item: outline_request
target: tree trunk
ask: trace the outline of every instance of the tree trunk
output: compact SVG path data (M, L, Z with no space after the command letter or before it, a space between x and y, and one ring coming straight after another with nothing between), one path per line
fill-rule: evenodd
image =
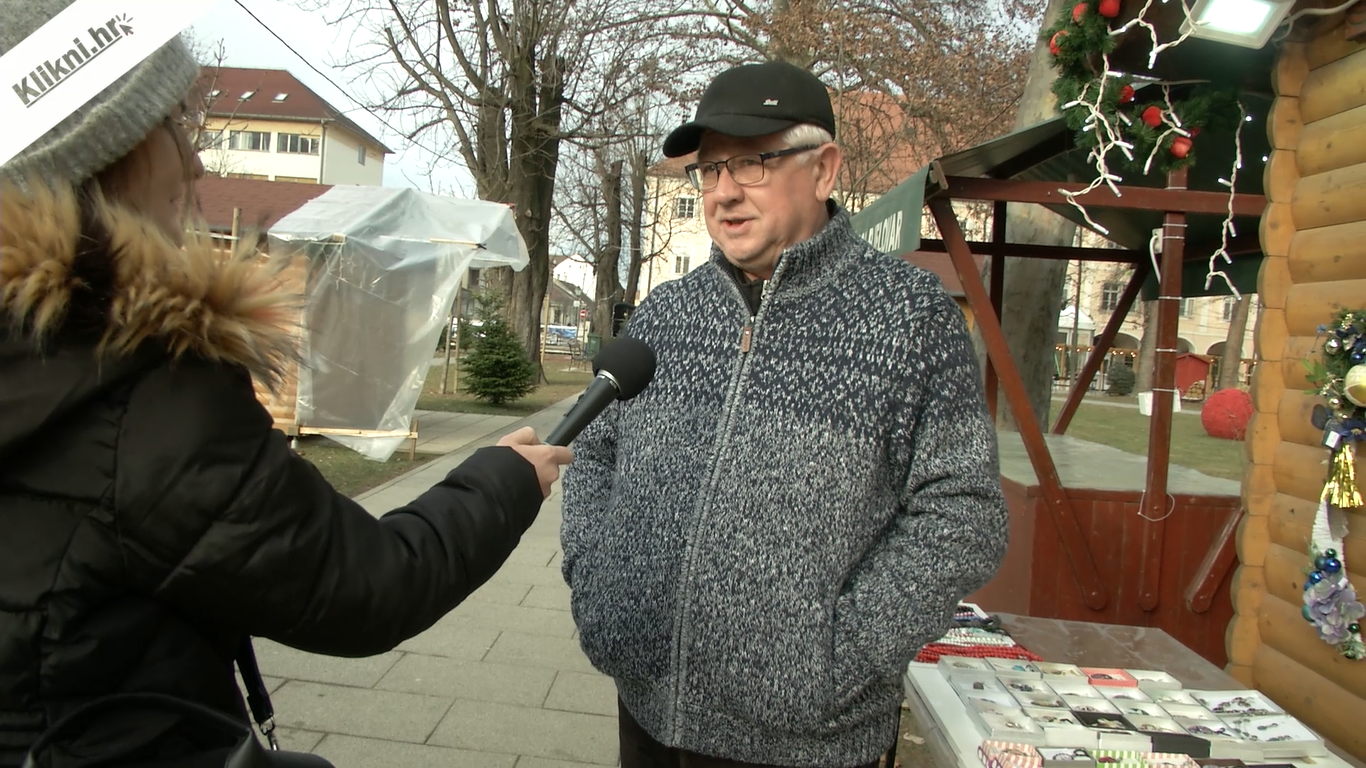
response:
M1157 311L1158 305L1156 300L1142 301L1142 311L1143 333L1140 342L1139 352L1135 364L1135 393L1151 391L1157 338Z
M612 305L622 299L619 266L622 247L622 181L623 161L617 160L607 167L599 160L599 171L602 181L602 194L606 235L603 249L595 256L595 292L591 331L600 334L605 340L611 333Z
M1216 389L1220 390L1225 389L1236 388L1240 385L1239 377L1241 366L1242 348L1250 312L1251 296L1243 294L1234 305L1223 356L1220 365L1220 374Z
M639 286L644 253L645 208L646 210L648 158L644 152L639 152L632 158L631 176L630 259L625 293L626 301L634 305L638 302Z
M1011 355L1020 371L1031 408L1042 425L1047 426L1053 386L1055 342L1059 309L1062 305L1064 282L1068 262L1061 260L1006 258L1004 267L1003 332ZM1008 241L1014 243L1069 246L1074 241L1076 225L1039 205L1011 203L1008 207ZM1047 42L1042 40L1036 43L1015 123L1017 130L1057 116L1056 100L1050 89L1057 76ZM1071 11L1073 0L1050 0L1041 28L1048 28L1062 13ZM1009 407L998 408L1002 428L1016 429L1016 420Z

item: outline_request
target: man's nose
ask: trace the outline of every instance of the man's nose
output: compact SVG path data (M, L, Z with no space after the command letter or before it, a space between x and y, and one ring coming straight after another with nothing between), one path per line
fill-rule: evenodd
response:
M736 200L743 196L742 185L736 183L728 167L723 165L717 168L717 182L711 193L716 199L724 201Z

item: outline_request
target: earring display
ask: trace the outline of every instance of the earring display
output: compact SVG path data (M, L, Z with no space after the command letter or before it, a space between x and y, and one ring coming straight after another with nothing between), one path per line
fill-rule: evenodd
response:
M1187 691L1197 702L1215 714L1249 716L1284 714L1284 710L1257 691L1246 690L1242 691Z

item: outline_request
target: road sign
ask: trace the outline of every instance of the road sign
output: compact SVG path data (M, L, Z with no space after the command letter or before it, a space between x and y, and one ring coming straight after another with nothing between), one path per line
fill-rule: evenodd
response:
M585 309L580 309L579 316L580 320L588 318L588 311L585 307Z

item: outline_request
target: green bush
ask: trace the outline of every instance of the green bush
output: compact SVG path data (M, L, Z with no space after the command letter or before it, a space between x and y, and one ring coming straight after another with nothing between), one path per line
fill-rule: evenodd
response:
M1136 376L1131 367L1115 360L1110 366L1107 377L1108 381L1108 393L1114 396L1126 396L1133 392L1136 382Z
M468 341L468 346L462 345L465 389L477 398L496 406L520 399L534 390L536 368L528 358L526 350L508 323L505 314L505 302L500 293L485 290L476 295L476 316L482 322L477 331L466 336L462 326L462 342Z

